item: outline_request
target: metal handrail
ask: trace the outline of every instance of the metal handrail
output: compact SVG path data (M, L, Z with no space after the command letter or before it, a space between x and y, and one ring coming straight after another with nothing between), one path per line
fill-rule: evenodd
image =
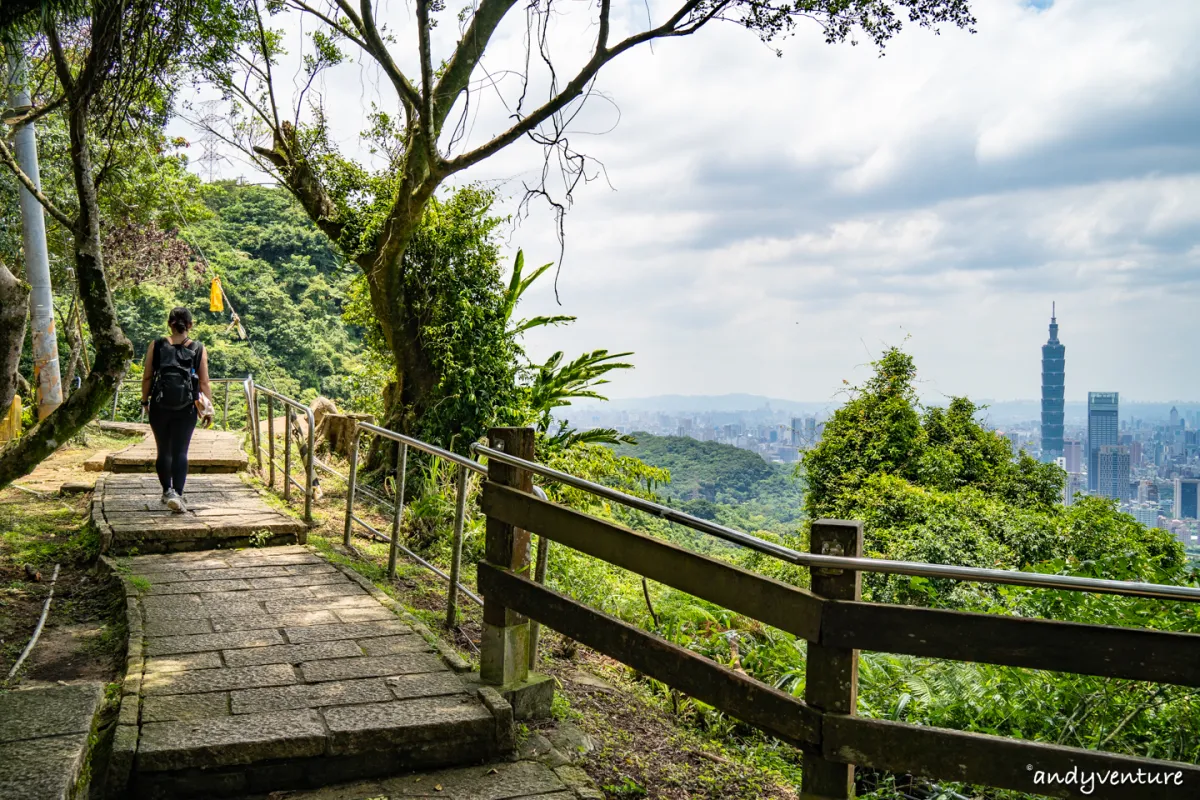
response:
M465 521L465 507L469 470L485 474L487 470L470 459L419 440L369 423L357 421L354 428L347 488L343 541L346 546L350 545L353 525L357 523L389 543L389 553L387 574L389 579L395 579L398 554L400 550L421 565L446 580L450 586L447 599L446 627L451 628L457 622L458 595L460 591L477 604L482 606L482 600L460 582L462 546ZM450 571L448 575L399 543L404 504L408 452L409 446L449 461L457 466L456 487L456 505ZM400 446L395 475L397 490L393 511L391 537L381 533L354 514L354 504L357 491L357 471L361 438L363 432L397 442Z
M471 445L472 452L588 492L794 564L812 568L839 569L998 584L1122 595L1127 596L1200 602L1200 588L1076 577L927 563L803 553L654 502L632 496L611 488L476 443Z
M285 415L285 464L283 486L286 500L290 495L290 437L291 409L304 412L307 424L307 450L305 454L304 519L307 524L313 525L312 508L315 480L314 454L315 418L312 410L300 402L274 391L255 384L252 377L248 377L244 383L251 409L247 419L251 426L251 438L260 473L263 467L260 423L258 409L261 395L267 398L269 415L268 424L270 428L268 443L269 452L268 461L271 475L270 484L274 485L274 417L270 407L272 400L277 400L288 409Z
M360 421L357 426L363 430L403 444L406 444L424 452L437 456L483 475L487 475L487 469L475 461L466 457L427 443L409 436L392 431L375 425Z

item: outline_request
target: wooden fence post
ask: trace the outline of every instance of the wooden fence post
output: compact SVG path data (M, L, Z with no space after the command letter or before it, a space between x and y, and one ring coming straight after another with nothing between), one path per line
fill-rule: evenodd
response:
M858 650L825 646L810 641L807 647L805 702L823 713L854 715L856 710L858 669ZM801 800L844 800L854 797L854 766L826 761L820 753L806 751L803 756ZM822 519L811 525L810 552L816 554L858 557L862 554L863 531L862 522ZM859 600L861 596L861 573L857 571L813 568L811 580L813 594L832 600Z
M529 672L529 623L527 618L509 609L485 594L484 601L481 658L481 681L488 685L505 686L526 680ZM493 565L529 578L530 554L530 536L528 532L489 516L486 521L485 559ZM492 428L489 432L489 447L531 462L534 458L534 430L530 428ZM488 481L526 492L532 492L532 474L489 459Z

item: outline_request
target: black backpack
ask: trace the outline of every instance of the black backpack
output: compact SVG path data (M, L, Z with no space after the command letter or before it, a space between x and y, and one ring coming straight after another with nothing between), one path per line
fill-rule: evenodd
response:
M158 408L166 410L181 410L194 403L197 398L197 375L202 347L199 343L189 339L179 345L172 345L166 337L155 341L154 364L154 379L151 396L153 404Z

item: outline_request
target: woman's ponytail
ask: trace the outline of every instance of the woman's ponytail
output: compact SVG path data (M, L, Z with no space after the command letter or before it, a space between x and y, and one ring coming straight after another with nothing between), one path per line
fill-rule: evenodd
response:
M184 334L193 326L193 318L191 312L185 307L176 307L169 313L168 324L171 330L177 334Z

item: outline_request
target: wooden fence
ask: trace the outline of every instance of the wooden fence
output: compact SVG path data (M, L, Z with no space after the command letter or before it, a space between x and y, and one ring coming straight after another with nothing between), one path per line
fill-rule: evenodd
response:
M478 585L484 600L482 679L500 686L523 680L528 675L528 623L530 618L803 750L802 798L853 798L855 766L1065 798L1200 798L1200 766L859 717L856 712L858 650L867 650L1200 687L1200 636L1196 635L861 602L861 572L812 569L812 591L785 584L535 497L529 472L491 460L481 502L486 518L486 561L479 564ZM529 537L533 533L790 633L809 642L804 699L775 689L529 580ZM822 519L812 524L812 553L858 557L862 550L862 523ZM532 462L533 438L530 429L493 429L492 448Z

